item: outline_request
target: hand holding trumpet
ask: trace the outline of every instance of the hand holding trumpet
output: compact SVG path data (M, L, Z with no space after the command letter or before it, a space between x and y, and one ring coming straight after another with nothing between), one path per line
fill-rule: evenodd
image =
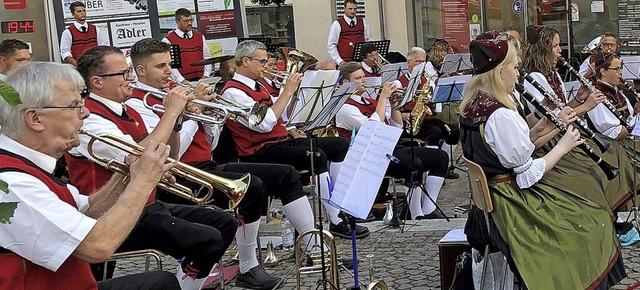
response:
M163 104L165 108L165 114L169 114L175 116L181 115L188 101L194 99L194 97L191 93L191 89L184 87L175 87L168 93L166 97L163 98Z
M170 152L170 146L162 143L158 144L151 140L148 145L139 157L135 155L130 155L125 158L125 163L130 166L130 171L131 183L134 183L153 188L163 179L171 183L175 183L175 177L168 171L177 163L173 162L166 162ZM151 193L151 189L148 191L144 191Z

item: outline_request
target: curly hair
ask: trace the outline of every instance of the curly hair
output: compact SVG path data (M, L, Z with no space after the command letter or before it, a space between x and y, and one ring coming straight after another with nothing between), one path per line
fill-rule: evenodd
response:
M538 41L527 45L524 51L524 58L521 66L527 71L531 70L532 68L536 68L541 71L544 75L548 75L555 71L555 66L550 57L553 52L553 38L559 34L557 30L548 26L545 30L540 33Z

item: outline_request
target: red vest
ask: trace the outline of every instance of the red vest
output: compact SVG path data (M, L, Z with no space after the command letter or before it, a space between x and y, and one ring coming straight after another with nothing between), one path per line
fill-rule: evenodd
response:
M199 31L192 30L193 37L189 39L180 38L174 31L169 32L166 37L173 44L178 44L180 47L180 52L182 67L178 70L185 79L190 80L194 80L202 78L204 74L204 66L191 66L191 64L204 59L202 35Z
M287 139L288 133L286 129L283 125L283 120L279 117L277 123L270 132L264 133L256 132L237 122L227 122L226 124L230 130L234 138L239 156L248 156L253 154L267 144L279 143ZM255 101L261 104L265 104L271 106L273 104L269 94L264 86L258 86L260 87L259 91L255 91L244 84L234 79L230 79L225 85L222 90L222 94L229 88L235 88L244 92Z
M33 263L12 252L0 254L0 290L20 290L43 289L62 290L67 289L90 290L98 289L96 282L93 277L88 263L72 255L54 272ZM39 179L61 200L74 207L78 207L71 193L65 184L24 158L4 150L0 150L0 171L17 171L26 173Z
M90 195L103 186L112 176L113 172L83 156L75 156L65 153L65 157L70 178L70 182L73 184L84 194ZM91 111L91 113L101 117L112 122L125 134L129 135L137 142L143 140L147 135L146 127L140 115L133 109L125 105L126 109L126 116L121 116L110 110L103 104L90 98L86 98L85 103L85 107ZM147 201L147 205L155 203L155 188ZM101 132L93 132L98 134Z
M365 28L363 19L359 19L354 27L350 27L349 25L343 17L339 17L337 20L340 25L341 29L338 40L337 46L337 50L341 58L346 62L352 61L352 59L354 48L355 43L365 41L364 32Z
M376 73L370 72L364 69L364 66L361 67L363 67L362 69L364 73L364 76L367 77L380 77L381 75L380 73ZM361 64L362 66L362 63Z
M73 23L68 28L71 34L72 38L71 51L73 59L74 58L77 60L81 54L85 51L98 45L97 40L97 30L96 26L91 24L87 23L88 28L87 32L84 33L77 29Z
M259 79L256 81L261 84L264 88L265 87L268 92L270 96L275 97L279 97L280 91L280 89L272 85L263 78Z
M211 149L211 145L209 141L207 141L206 136L203 125L198 121L198 129L194 135L191 143L183 155L181 156L180 161L186 163L192 164L207 161L211 161L212 157ZM152 106L157 104L162 106L162 100L156 97L152 97L147 99L147 103ZM143 100L145 93L138 89L134 89L131 97ZM163 113L157 112L155 113L160 117L162 117Z
M377 104L377 100L370 98L366 98L364 99L370 103L368 104L362 104L353 100L353 99L349 98L345 103L346 104L352 105L358 108L361 113L368 118L376 111ZM342 128L337 128L339 135L351 143L351 137L352 131ZM384 119L386 116L380 116Z

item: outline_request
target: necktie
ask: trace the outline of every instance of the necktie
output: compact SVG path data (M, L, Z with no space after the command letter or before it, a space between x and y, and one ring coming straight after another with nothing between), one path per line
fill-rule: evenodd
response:
M185 34L184 32L183 38L186 39L190 39L191 38L188 32L186 32Z
M350 22L350 27L355 27L356 23L355 25L355 21L353 18Z
M87 31L87 27L83 26L81 26L81 31L82 33L86 33Z
M260 91L260 84L257 82L255 82L255 86L254 89L256 92Z

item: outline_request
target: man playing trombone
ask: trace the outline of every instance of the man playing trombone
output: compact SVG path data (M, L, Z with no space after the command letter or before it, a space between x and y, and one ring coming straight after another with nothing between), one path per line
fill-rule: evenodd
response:
M269 109L262 123L252 126L245 121L226 123L234 138L240 160L246 162L290 164L298 170L311 170L311 163L308 153L311 149L307 138L288 138L288 134L281 117L284 110L301 81L301 74L297 73L291 74L288 78L282 93L274 103L265 88L255 81L264 77L265 65L269 62L265 44L256 41L248 40L240 43L236 48L235 57L237 68L233 78L227 82L222 91L222 96L246 106L252 106L256 103L268 105ZM318 138L314 148L317 154L314 163L315 172L318 176L320 193L324 197L329 197L329 176L327 163L331 161L331 171L337 175L339 165L346 155L348 144L343 138ZM347 238L351 237L349 228L338 216L339 210L325 204L331 222L330 231L339 236ZM364 238L370 234L367 228L358 226L357 233L357 238Z
M252 185L239 206L239 218L243 223L236 233L236 241L239 253L240 269L236 282L239 287L255 289L271 289L281 280L269 274L258 264L255 252L260 218L260 212L263 196L263 188L267 194L281 198L286 216L300 233L313 229L313 214L309 203L303 190L300 176L293 166L274 164L244 163L233 162L218 166L212 159L212 149L217 143L221 124L213 124L203 121L197 122L193 119L184 121L180 133L180 148L179 152L181 161L213 174L229 178L239 178L244 173L250 173L252 177ZM155 39L143 39L134 44L131 50L131 56L138 78L133 94L134 98L130 98L126 103L140 113L149 132L155 131L161 119L161 115L144 106L142 97L148 92L153 92L157 97L147 98L147 103L162 105L162 98L158 98L167 87L167 82L171 72L168 68L157 66L157 60L169 61L169 46ZM204 83L198 83L193 92L196 98L207 101L215 102L216 95L210 93L212 88ZM161 200L179 203L185 202L167 194L159 194ZM228 201L224 195L215 195L215 202ZM177 182L182 183L179 177Z
M176 275L183 290L201 288L214 265L222 256L232 241L237 228L236 220L231 214L209 208L178 205L156 201L154 189L138 223L119 250L126 251L153 248L161 251L177 259L184 258L177 270ZM77 66L91 93L84 103L93 113L85 121L85 128L92 133L108 133L122 140L134 142L144 147L154 143L167 143L172 144L171 156L178 156L179 144L176 121L181 115L189 98L187 88L177 88L169 92L163 103L166 111L161 120L152 132L148 132L143 120L137 112L123 103L131 94L132 71L121 51L115 47L99 46L88 50L79 58ZM111 174L89 154L88 137L80 136L80 146L73 149L66 157L71 181L78 183L80 188L88 192L101 187ZM125 155L121 150L102 142L96 142L92 148L95 154L115 160L122 161ZM169 69L169 60L156 65Z
M79 144L78 133L90 111L85 107L79 91L84 87L84 80L71 66L52 63L30 63L9 74L7 82L17 90L19 104L9 103L6 98L0 97L0 104L2 133L0 140L0 179L5 186L0 186L0 204L4 206L16 205L9 220L0 224L0 289L6 290L21 289L137 289L176 290L180 289L173 274L165 272L150 272L117 278L96 283L87 264L106 261L127 237L141 215L145 204L151 192L163 175L174 164L165 162L169 152L168 145L151 142L137 160L132 156L126 158L131 170L129 177L117 174L108 179L105 186L95 191L83 191L94 194L88 197L79 194L79 190L71 184L66 184L53 176L56 160L71 148ZM3 89L3 96L8 97L7 91Z
M377 47L370 43L366 43L362 45L360 52L360 58L363 60L360 64L363 71L366 77L381 77L382 73L382 65L383 65L381 56L378 53Z

